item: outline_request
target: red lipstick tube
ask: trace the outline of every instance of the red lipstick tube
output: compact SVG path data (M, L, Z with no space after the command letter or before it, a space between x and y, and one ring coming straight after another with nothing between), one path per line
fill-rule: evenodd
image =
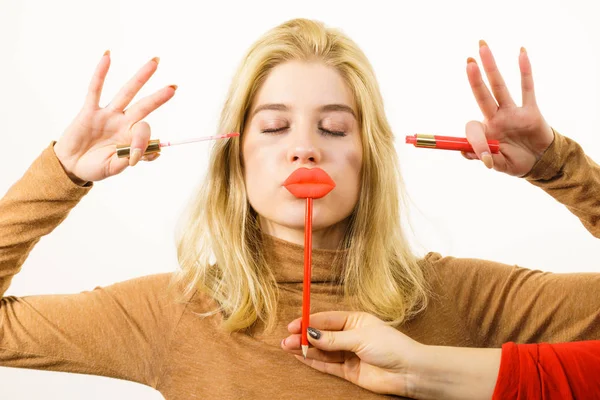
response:
M406 143L412 144L416 147L438 149L463 151L466 152L474 152L473 148L466 138L425 134L417 134L410 136L406 136ZM488 140L488 145L492 153L499 153L499 140Z

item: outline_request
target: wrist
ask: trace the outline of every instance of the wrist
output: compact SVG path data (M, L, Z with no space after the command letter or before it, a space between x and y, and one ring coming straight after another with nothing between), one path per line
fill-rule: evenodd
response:
M71 171L70 164L67 157L64 156L61 148L58 142L56 142L53 147L55 154L67 176L71 179L72 182L80 186L84 186L89 181L81 179L77 176Z
M538 148L535 153L536 162L540 160L551 145L555 139L555 131L550 125L546 124L543 129L544 133L540 135L541 139L540 139L538 144Z
M415 364L410 376L408 385L411 389L411 396L416 398L425 399L443 398L448 399L490 399L493 394L500 366L501 349L464 348L441 346L425 346L422 356Z

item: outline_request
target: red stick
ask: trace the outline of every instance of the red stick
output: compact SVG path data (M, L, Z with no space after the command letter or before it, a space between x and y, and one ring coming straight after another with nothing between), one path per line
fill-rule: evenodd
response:
M303 299L302 304L301 343L302 351L304 358L306 358L309 345L307 334L307 329L310 324L310 296L311 274L312 242L312 217L313 199L307 196L306 200L305 223L305 234L304 257Z
M298 198L306 198L305 225L304 269L303 286L302 316L301 325L301 345L304 358L306 359L309 345L307 334L307 329L310 324L310 296L311 274L312 238L312 225L313 199L319 199L327 195L336 185L332 178L323 170L317 167L312 168L300 167L293 171L283 184L289 192Z

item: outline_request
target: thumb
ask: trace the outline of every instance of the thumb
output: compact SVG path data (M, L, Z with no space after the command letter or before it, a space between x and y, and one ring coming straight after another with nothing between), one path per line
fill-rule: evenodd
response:
M309 327L307 329L309 343L319 349L326 351L344 351L357 352L362 343L362 339L356 330L340 331L321 331L315 328Z
M122 172L126 167L136 165L141 158L148 145L151 134L151 130L149 124L143 120L133 125L128 132L131 138L130 150L129 157L119 158L116 152L111 161L111 173L109 176L115 175Z
M478 157L486 166L486 167L491 169L493 166L493 161L485 133L486 129L485 125L478 121L469 121L466 125L466 136L468 141L471 145L475 153Z
M146 149L151 135L151 131L150 127L148 123L144 121L141 121L134 124L131 129L132 138L130 148L130 158L129 165L134 166L140 160Z

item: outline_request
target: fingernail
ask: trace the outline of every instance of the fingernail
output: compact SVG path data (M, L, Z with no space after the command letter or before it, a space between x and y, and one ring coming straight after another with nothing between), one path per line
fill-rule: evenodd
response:
M152 154L144 155L140 158L145 161L153 161L157 159L160 155L162 153L150 153Z
M321 336L321 332L318 330L314 328L310 327L307 328L307 333L314 339L318 340Z
M525 53L526 51L527 50L523 47L521 47L520 50L521 53Z
M155 57L151 59L153 60L151 61L154 61L158 64L160 60L160 57Z
M110 50L106 50L104 53L104 56L110 56Z
M172 88L175 90L177 90L178 86L178 85L173 84L173 85L168 86Z
M472 63L470 62L476 63L476 60L472 57L468 57L467 60L467 64Z
M141 149L139 148L135 148L131 151L130 155L129 164L131 166L135 166L140 159L141 159L142 153Z
M484 152L482 153L481 154L481 159L487 168L490 169L493 167L493 160L491 156L488 152Z
M282 338L281 345L281 346L285 346L285 344L286 338L284 338L283 340Z
M486 40L479 40L479 47L487 46L489 47L485 41Z

